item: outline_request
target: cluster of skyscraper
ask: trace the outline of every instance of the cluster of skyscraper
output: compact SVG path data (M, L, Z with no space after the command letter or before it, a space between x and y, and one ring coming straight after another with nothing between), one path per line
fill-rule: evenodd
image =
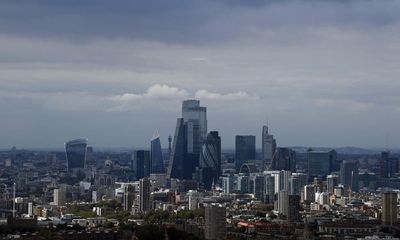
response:
M221 162L221 138L217 131L207 131L207 108L200 105L200 100L187 100L182 102L182 116L178 118L173 139L169 136L168 165L164 164L164 158L159 134L156 132L150 142L150 150L136 150L133 155L131 168L134 175L133 181L148 177L152 174L165 174L163 178L185 180L196 180L204 189L211 189L213 183L221 182L222 171ZM253 191L256 184L249 186L245 182L250 173L268 171L296 173L296 153L291 148L277 147L276 141L273 135L269 133L268 126L263 126L261 144L261 159L256 154L256 137L252 135L237 135L235 139L235 155L234 174L247 174L247 176L238 176L237 188L242 192ZM306 183L311 182L316 178L327 180L331 190L340 182L346 190L358 191L358 163L350 160L338 161L336 150L330 150L324 151L309 149L306 155L307 159L306 172L292 175L292 185L296 189L298 174L306 176ZM91 156L94 149L87 145L87 139L77 139L65 143L66 154L68 171L74 174L82 170L92 169L96 167L96 163ZM399 160L390 156L388 152L383 152L380 161L380 172L381 178L390 178L399 171ZM260 193L263 199L269 198L268 194ZM289 192L297 192L296 191L285 188ZM227 179L226 186L231 185ZM264 186L268 185L264 179ZM275 195L276 189L283 190L275 187Z
M167 178L186 179L197 179L206 188L210 188L213 181L217 181L221 173L221 140L217 131L213 131L207 134L207 111L205 107L200 106L200 101L196 100L185 100L182 105L182 117L177 119L177 123L167 173Z
M133 153L131 165L135 180L147 177L151 174L162 174L166 173L166 177L170 179L196 179L205 189L210 189L213 183L217 182L222 174L221 163L221 138L217 131L207 132L207 111L206 107L200 106L200 101L196 100L187 100L182 102L182 116L178 118L172 145L171 146L172 137L168 138L169 142L168 157L168 165L165 169L163 154L159 134L156 132L150 142L150 151L146 150L137 150ZM273 135L269 134L267 126L263 126L262 133L262 160L258 167L261 170L265 169L268 164L272 170L283 170L294 171L295 167L295 154L290 148L277 148ZM92 161L90 156L93 149L87 146L87 139L78 139L67 142L65 145L67 160L67 167L69 172L75 172L95 166L95 162ZM249 135L237 135L235 141L235 166L236 172L240 171L241 167L247 163L256 163L256 137Z

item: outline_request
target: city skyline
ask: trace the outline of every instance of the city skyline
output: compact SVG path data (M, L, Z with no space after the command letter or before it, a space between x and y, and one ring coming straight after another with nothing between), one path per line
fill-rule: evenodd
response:
M2 0L0 8L0 239L153 239L234 240L257 239L400 239L400 67L400 0L146 0L67 0Z
M192 98L199 99L208 109L209 120L208 129L220 131L224 148L233 148L235 135L256 135L259 149L260 128L268 122L279 146L318 146L337 147L342 146L399 148L400 130L398 123L400 118L399 103L398 57L400 33L400 4L396 1L335 1L224 1L159 1L134 2L124 0L112 2L101 0L94 3L76 1L67 4L51 1L1 1L0 6L0 79L2 86L0 90L0 103L2 135L0 148L59 148L66 140L87 137L95 147L145 147L156 127L163 138L173 133L176 119L179 115L181 101Z
M279 147L305 148L304 151L308 148L326 149L343 148L353 148L361 150L384 151L388 151L392 150L396 151L400 150L400 148L394 147L390 148L387 143L385 147L369 147L353 145L344 145L330 146L316 145L314 146L298 144L299 145L288 145L290 146L278 145L275 141L276 139L271 135L268 134L268 130L270 125L261 125L262 133L260 134L242 134L255 137L255 148L257 152L263 154L263 142L264 136L269 136L273 139L274 143L274 148ZM126 149L140 150L144 149L147 150L151 150L151 144L154 139L154 132L152 136L146 144L148 145L138 146L125 146L121 145L101 146L96 146L96 148L105 150L118 149L123 150L121 149L128 150ZM49 146L35 147L20 147L20 149L45 150L60 150L64 147L60 146L56 146L48 145ZM201 102L196 99L190 98L182 101L182 113L185 111L183 106L185 102L197 104ZM84 140L88 143L89 139L81 136L69 139L64 141L63 145L67 144L69 140L72 141ZM236 146L225 145L221 145L223 150L235 150ZM157 134L159 139L163 138L159 133L158 129L156 127L155 131ZM168 146L161 144L161 149L166 150ZM167 141L172 134L169 134L162 142ZM241 134L237 134L233 136L235 138L238 136L242 136ZM4 148L0 147L0 150L4 149L5 150L10 149L5 147ZM207 121L204 115L205 125L207 125ZM203 134L207 132L206 126ZM200 107L206 109L207 106L203 107ZM92 146L93 144L91 141L90 143ZM17 146L13 145L12 148ZM197 115L192 115L197 117Z

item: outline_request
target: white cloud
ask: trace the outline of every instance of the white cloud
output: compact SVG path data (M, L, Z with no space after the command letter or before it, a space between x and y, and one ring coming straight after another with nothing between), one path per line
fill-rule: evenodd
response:
M224 94L220 93L212 92L205 90L197 90L194 95L189 94L187 90L169 86L164 84L156 84L151 86L143 93L126 93L118 95L115 95L109 98L115 105L109 110L112 111L127 111L132 109L136 109L141 106L137 103L144 104L145 100L147 104L152 104L148 102L155 102L160 105L161 100L171 100L180 101L186 98L194 97L194 98L202 100L212 100L233 101L237 101L242 100L246 101L253 100L258 100L259 96L255 94L251 95L246 92L242 91ZM178 102L173 104L179 104Z
M259 99L259 96L254 94L252 95L248 94L247 92L241 91L236 92L232 93L222 94L220 93L210 92L206 90L198 90L195 94L195 98L209 100L255 100Z
M136 109L142 106L145 100L149 105L149 102L156 102L158 105L166 100L181 100L188 96L188 92L184 89L180 89L176 87L171 87L167 85L163 84L156 84L149 87L146 92L137 94L138 93L126 93L109 97L109 101L113 102L114 106L107 110L112 111L127 111L132 109Z
M175 98L179 98L186 97L188 94L186 90L177 88L175 87L170 87L166 85L154 84L156 85L151 86L144 95L144 97L146 97L154 99L162 99Z
M119 95L114 96L113 95L112 100L123 103L127 102L131 102L143 99L160 100L171 99L182 98L187 96L188 94L186 90L168 86L169 85L160 84L156 84L149 87L146 92L142 94L126 93Z

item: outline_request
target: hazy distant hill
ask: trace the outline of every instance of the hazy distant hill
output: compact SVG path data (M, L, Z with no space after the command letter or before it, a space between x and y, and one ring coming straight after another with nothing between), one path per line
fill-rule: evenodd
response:
M356 147L337 147L339 148L334 148L339 154L378 154L383 150L379 149L368 149ZM292 148L292 149L299 153L306 153L308 148L310 147L297 146L293 147ZM324 147L311 147L314 150L318 150L323 151L332 149L333 148Z

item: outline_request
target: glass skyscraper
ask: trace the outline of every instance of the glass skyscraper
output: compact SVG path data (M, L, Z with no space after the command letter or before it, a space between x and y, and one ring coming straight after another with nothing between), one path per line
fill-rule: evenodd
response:
M357 192L358 192L359 188L359 180L358 161L344 160L341 165L340 174L340 181L343 186L348 190L351 186L352 191Z
M168 178L172 178L183 179L184 177L184 163L186 155L186 148L187 150L186 143L186 135L185 126L183 118L178 118L177 121L173 143L171 155L169 162L168 170L167 175Z
M307 153L308 169L308 173L309 179L313 178L314 177L321 177L326 178L326 176L330 174L333 170L335 162L336 162L337 154L335 150L325 151L317 151L309 150Z
M212 182L217 182L221 174L221 139L217 131L211 131L208 135L201 149L199 166L201 175L200 180L206 189L211 189Z
M161 146L160 137L158 133L159 132L156 132L153 137L151 141L151 153L150 151L151 157L151 173L165 173L164 165L163 160L163 156Z
M187 146L189 153L199 153L202 144L205 140L207 136L207 111L206 107L202 107L199 100L185 100L182 104L182 118L184 119L184 123L187 124L187 129L188 133L187 140L188 141Z
M289 148L277 148L274 154L272 162L272 170L283 170L295 172L296 170L296 152Z
M138 151L134 151L134 153L132 161L132 170L134 173L136 180L139 180L143 178L148 177L150 174L151 165L150 158L150 151L144 150L136 150Z
M241 135L237 135L235 139L235 167L238 172L239 170L242 165L250 160L255 160L256 156L255 143L255 136L249 135L245 136Z
M72 171L74 169L83 169L85 166L86 157L87 139L74 139L76 140L72 140L65 143L65 149L66 153L67 167L68 171Z
M385 151L381 153L380 164L380 174L381 178L393 178L399 171L399 159L391 156L389 151Z
M263 167L264 167L272 161L273 155L275 152L276 146L276 142L273 136L274 135L269 134L268 131L268 126L263 126L262 131L262 137L261 141L262 147L262 153Z

